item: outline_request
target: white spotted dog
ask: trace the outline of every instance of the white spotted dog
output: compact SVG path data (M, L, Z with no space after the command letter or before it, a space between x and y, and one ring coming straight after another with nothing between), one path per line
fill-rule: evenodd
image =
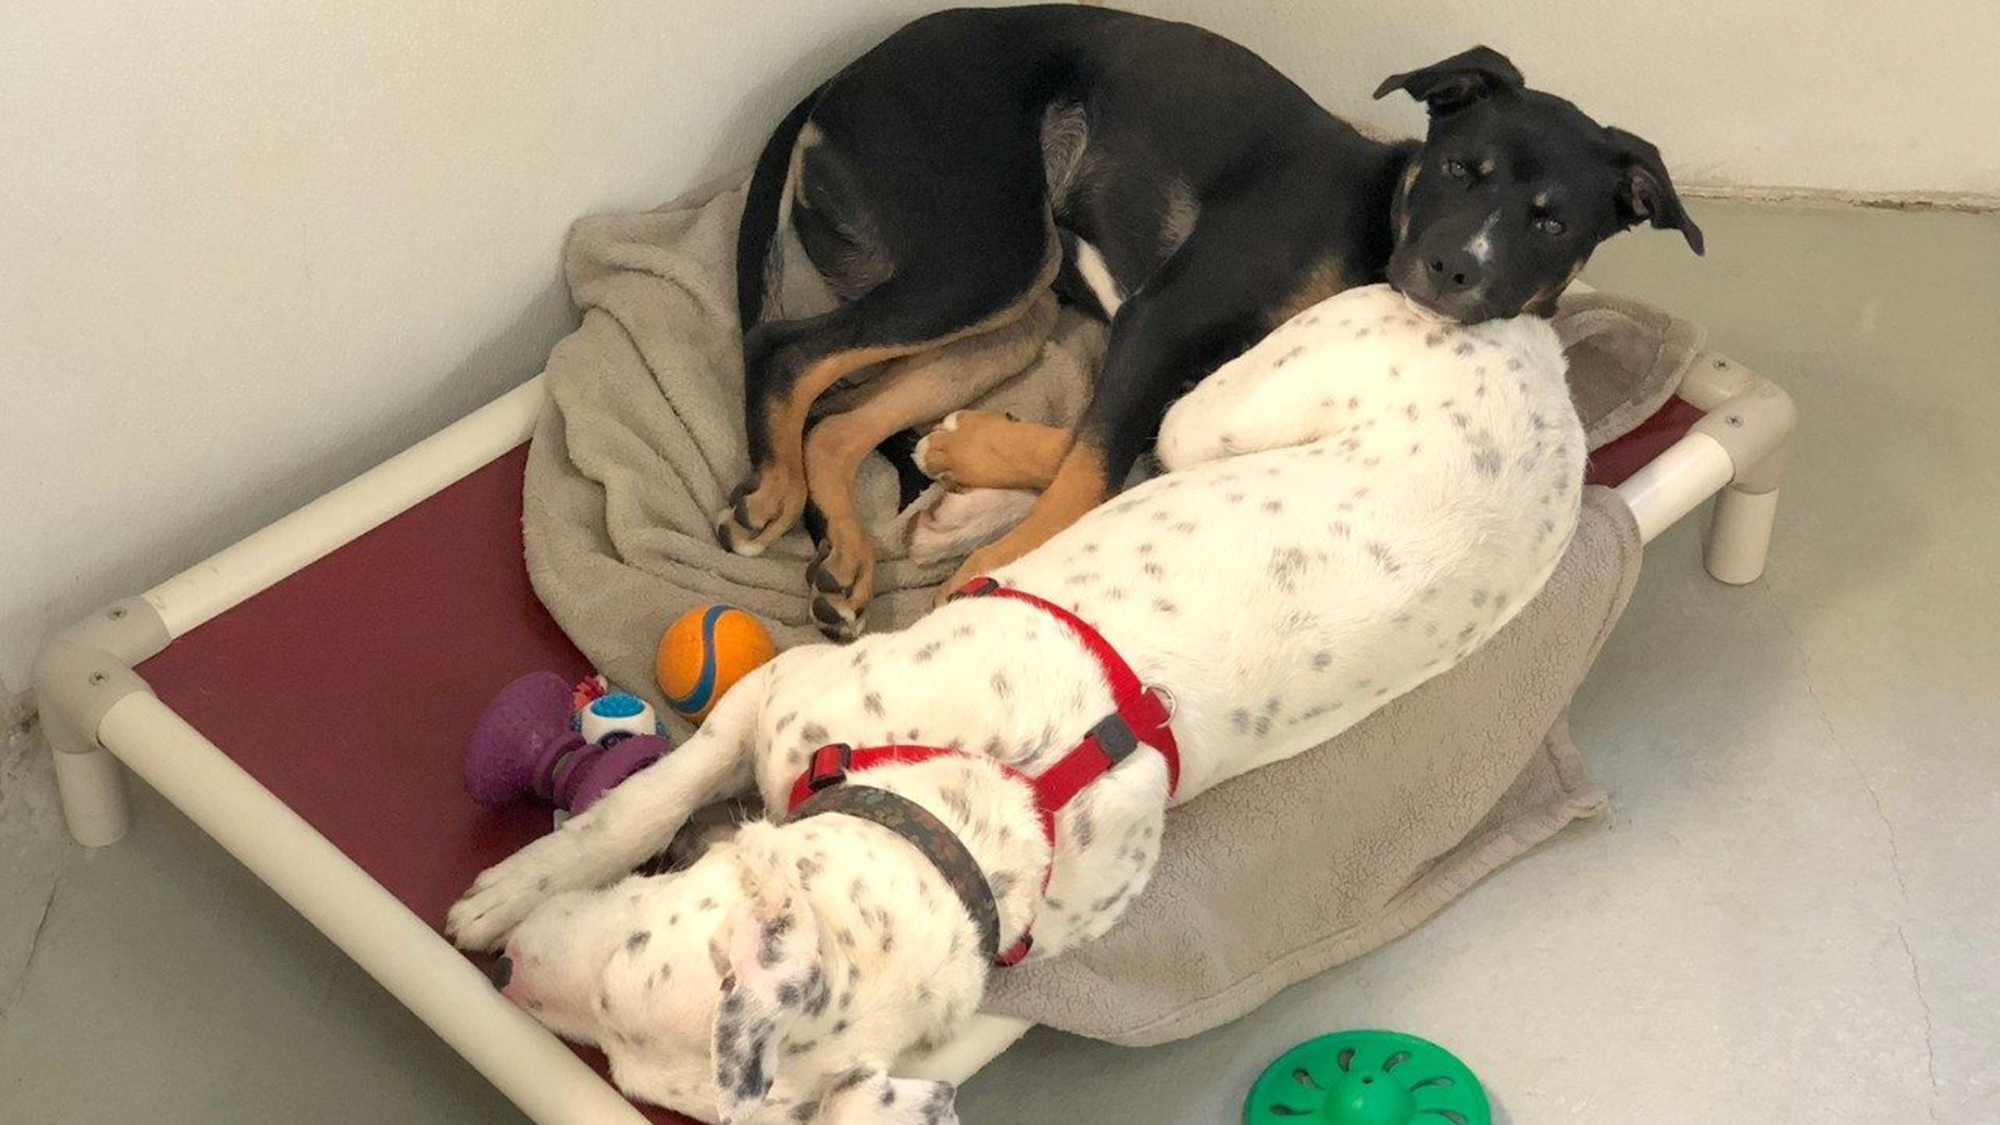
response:
M1558 343L1546 320L1528 316L1465 327L1432 318L1384 285L1344 292L1307 310L1200 384L1167 413L1157 448L1168 473L1137 486L991 577L1002 587L1045 597L1086 624L1014 596L962 597L899 632L787 651L728 694L694 737L563 827L485 873L450 914L451 933L468 949L506 948L508 994L565 1037L601 1046L626 1092L712 1121L922 1122L953 1120L949 1088L893 1077L900 1063L947 1040L980 1003L994 951L1016 946L1032 927L1034 956L1050 956L1104 933L1145 884L1157 857L1164 809L1239 774L1316 745L1473 651L1539 591L1567 544L1577 517L1585 451ZM754 787L780 817L806 792L807 767L832 785L783 822L752 822L677 874L632 876L701 806ZM1051 844L1031 780L1077 760L1091 731L1112 767L1054 813ZM1118 667L1172 699L1171 734L1131 721L1144 746L1123 757L1107 716L1133 713ZM833 743L936 747L931 755L823 771ZM1168 752L1177 741L1179 781L1171 787Z

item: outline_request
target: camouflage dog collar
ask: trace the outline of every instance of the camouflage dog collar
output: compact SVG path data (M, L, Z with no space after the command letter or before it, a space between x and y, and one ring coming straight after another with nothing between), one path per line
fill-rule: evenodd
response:
M999 923L996 899L973 855L939 818L916 803L886 790L855 784L838 784L821 790L793 810L786 823L824 814L841 814L872 822L905 838L937 869L968 909L979 935L981 952L989 963L999 955Z

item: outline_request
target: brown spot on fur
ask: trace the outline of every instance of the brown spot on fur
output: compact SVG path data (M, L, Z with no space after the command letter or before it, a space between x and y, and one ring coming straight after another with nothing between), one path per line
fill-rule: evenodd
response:
M1346 277L1338 263L1326 259L1317 263L1307 269L1300 283L1290 295L1273 309L1267 328L1273 329L1329 297L1351 288L1354 282Z
M1392 204L1392 214L1396 228L1396 239L1399 244L1407 239L1411 222L1411 213L1407 201L1421 170L1421 161L1413 156L1409 161L1400 179Z

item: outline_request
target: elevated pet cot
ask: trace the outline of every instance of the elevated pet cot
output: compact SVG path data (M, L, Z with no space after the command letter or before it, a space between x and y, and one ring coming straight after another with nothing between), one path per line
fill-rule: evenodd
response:
M33 676L70 833L86 847L114 844L128 827L121 764L154 787L305 916L537 1122L558 1125L683 1121L677 1114L631 1105L605 1080L602 1058L567 1046L497 994L478 966L438 934L447 907L478 872L549 827L546 810L488 813L465 799L459 771L463 737L494 690L521 669L545 668L580 677L588 666L538 603L524 570L521 537L522 465L546 392L539 377L391 460L143 594L114 603L54 636L39 654ZM1705 352L1663 408L1591 459L1591 482L1612 486L1647 541L1715 496L1706 567L1721 582L1750 583L1762 572L1794 412L1782 389L1726 359ZM926 1077L965 1078L1027 1031L1027 1022L984 1015L966 1036L926 1063Z

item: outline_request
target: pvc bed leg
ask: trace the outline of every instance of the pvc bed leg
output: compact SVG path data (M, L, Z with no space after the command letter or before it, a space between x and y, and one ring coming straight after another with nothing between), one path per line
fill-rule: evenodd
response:
M45 719L43 728L51 746L64 820L73 839L85 847L100 847L122 840L129 827L129 815L122 768L112 754L93 743L82 743L72 732L60 730L67 724Z
M1716 580L1733 585L1744 585L1756 581L1764 571L1777 509L1778 489L1754 494L1732 485L1718 494L1708 535L1704 559L1707 570Z
M170 639L167 628L150 604L141 599L130 599L113 604L53 636L36 656L32 676L42 727L54 755L55 773L66 823L72 838L86 847L101 847L120 840L130 825L122 770L116 758L97 741L100 720L112 705L129 695L150 690L131 666L163 649Z
M1764 572L1782 480L1797 419L1796 409L1788 394L1767 380L1752 376L1743 388L1708 411L1692 430L1714 439L1728 452L1735 471L1729 484L1717 496L1705 549L1705 566L1716 580L1739 586L1756 581Z

